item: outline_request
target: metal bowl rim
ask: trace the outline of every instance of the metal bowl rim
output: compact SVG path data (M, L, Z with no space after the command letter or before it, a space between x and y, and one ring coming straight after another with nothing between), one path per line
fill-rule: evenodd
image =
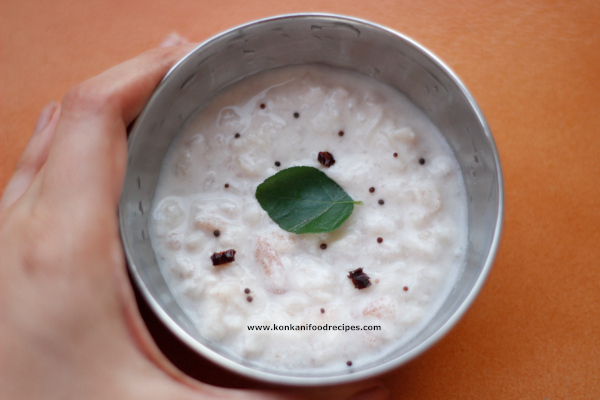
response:
M434 333L410 351L398 357L369 369L347 374L321 377L307 377L273 373L255 369L239 364L205 347L181 328L164 310L145 285L135 265L125 234L126 228L121 217L119 222L128 268L140 292L154 313L165 326L191 349L213 362L233 372L249 378L274 384L296 386L320 386L340 384L366 379L382 374L408 362L429 349L452 329L469 308L481 290L491 269L499 247L504 211L504 189L499 154L490 130L481 110L466 87L454 72L434 54L406 35L373 22L354 17L328 13L296 13L273 16L245 23L222 32L201 43L175 64L165 75L155 92L168 82L170 76L198 50L219 39L238 30L260 24L279 20L305 18L324 18L347 22L363 24L389 33L407 42L431 59L457 86L465 97L476 114L491 148L497 173L495 178L498 186L498 212L489 253L477 280L462 303L446 322ZM153 94L138 119L143 119L146 111L155 98ZM137 122L133 126L129 140L136 135Z

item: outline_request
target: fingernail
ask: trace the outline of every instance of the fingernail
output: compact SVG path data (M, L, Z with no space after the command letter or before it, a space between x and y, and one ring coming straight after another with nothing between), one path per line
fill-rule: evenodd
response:
M350 398L350 400L385 400L389 399L389 391L385 388L380 386L378 387L371 388L361 392L357 393Z
M57 106L57 103L51 100L43 109L40 114L37 121L35 126L34 133L36 133L44 129L48 124Z
M161 42L160 47L166 47L178 45L188 42L186 40L180 36L175 32L172 32Z

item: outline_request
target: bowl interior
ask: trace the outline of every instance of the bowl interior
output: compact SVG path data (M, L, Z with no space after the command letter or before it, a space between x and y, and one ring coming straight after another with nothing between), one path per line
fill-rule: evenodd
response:
M193 350L235 372L264 381L289 384L331 384L374 375L386 371L411 359L430 346L453 326L477 294L491 266L499 240L503 205L502 182L499 160L489 128L473 99L455 75L429 52L409 39L389 30L364 21L329 15L298 15L273 18L248 24L228 31L204 43L177 65L162 82L134 126L130 136L127 174L120 206L121 231L131 273L151 307L166 325ZM260 369L232 356L221 355L201 337L174 299L159 269L148 232L148 218L162 161L172 140L189 118L200 108L204 107L221 90L243 78L261 71L287 65L317 63L351 70L375 78L396 88L416 104L439 128L459 162L467 192L469 218L468 251L466 264L455 287L435 317L417 336L377 362L349 372L345 369L328 373L292 375L272 370Z

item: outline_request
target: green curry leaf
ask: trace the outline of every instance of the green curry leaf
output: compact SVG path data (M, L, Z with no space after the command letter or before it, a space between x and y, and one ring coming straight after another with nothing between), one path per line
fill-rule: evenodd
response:
M362 202L353 200L338 184L317 168L304 166L285 169L268 178L257 187L255 196L262 207L277 224L284 230L295 233L310 233L329 232L339 228L351 214L355 204L362 204Z

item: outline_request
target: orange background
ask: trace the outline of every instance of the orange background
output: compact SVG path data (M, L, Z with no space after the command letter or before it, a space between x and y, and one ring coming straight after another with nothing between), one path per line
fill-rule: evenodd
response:
M157 44L173 30L198 42L233 26L266 16L303 11L321 11L350 15L380 23L408 35L438 55L461 77L483 110L499 149L505 180L506 211L503 236L496 263L481 294L467 314L444 339L418 359L382 377L396 399L600 399L600 4L597 0L549 1L492 0L386 1L267 1L57 0L0 0L1 57L0 188L5 186L33 128L39 111L50 99L60 100L68 88ZM165 352L190 374L218 384L245 386L252 383L216 372L204 372L205 366L182 354L181 348L147 315Z

